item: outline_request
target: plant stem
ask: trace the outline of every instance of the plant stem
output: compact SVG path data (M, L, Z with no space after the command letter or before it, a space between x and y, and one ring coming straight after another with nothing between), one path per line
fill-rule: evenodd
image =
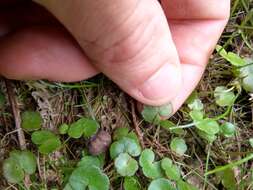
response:
M205 173L204 176L205 176L215 173L220 172L229 168L233 168L234 167L242 164L252 159L253 159L253 154L250 154L250 155L238 161L234 162L231 163L221 167L219 167L215 169Z

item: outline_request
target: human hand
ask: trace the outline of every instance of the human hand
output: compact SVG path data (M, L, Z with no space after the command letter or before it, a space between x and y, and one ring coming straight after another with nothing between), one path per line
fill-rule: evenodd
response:
M51 0L35 0L55 16L66 28L70 32L71 36L49 15L34 5L26 4L20 0L8 0L9 11L0 8L0 34L2 38L0 46L0 74L13 79L47 79L57 81L76 81L86 79L102 72L115 82L127 93L142 103L150 105L160 105L171 102L175 111L179 108L195 87L200 79L209 57L221 34L229 18L230 0L162 0L162 7L157 0ZM2 6L7 3L2 2Z

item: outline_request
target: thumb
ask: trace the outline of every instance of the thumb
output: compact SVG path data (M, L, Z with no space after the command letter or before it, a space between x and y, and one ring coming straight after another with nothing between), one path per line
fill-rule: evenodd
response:
M127 0L95 0L34 0L51 12L65 26L78 42L91 62L96 67L111 79L130 95L144 104L153 105L161 105L167 103L176 96L181 86L181 72L180 63L176 49L174 45L166 18L157 0Z

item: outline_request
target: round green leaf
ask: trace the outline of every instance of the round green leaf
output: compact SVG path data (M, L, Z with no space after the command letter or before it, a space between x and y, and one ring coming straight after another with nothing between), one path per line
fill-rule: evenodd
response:
M24 172L23 170L15 159L11 158L6 159L3 163L3 174L7 181L11 183L16 183L21 182L24 178Z
M84 190L88 188L90 190L109 190L109 180L107 176L98 168L94 166L89 166L91 167L78 167L78 168L74 170L69 179L69 182L64 189L68 190L71 188L70 187L74 190Z
M138 142L135 140L131 138L123 137L123 138L113 143L112 144L110 148L110 154L112 159L116 158L119 154L123 153L127 153L134 157L139 156L141 152L141 148Z
M222 134L226 137L230 137L235 135L234 134L236 130L236 129L235 125L229 122L226 122L224 123L220 126Z
M63 135L66 134L67 134L69 127L69 125L65 123L61 124L63 125L60 125L59 129L59 133Z
M181 177L180 170L177 166L173 165L172 160L168 158L164 158L161 162L161 166L165 172L166 175L169 179L177 181L180 180Z
M239 71L239 77L242 78L242 85L243 89L247 91L248 92L253 92L253 65L251 64L247 65L249 66L242 67Z
M60 148L61 144L61 142L59 138L57 137L49 139L39 146L39 152L43 154L49 154L53 152L59 148Z
M97 121L90 119L86 119L84 130L84 137L89 138L96 134L98 130L100 127L100 126L97 122Z
M68 134L70 137L78 139L79 138L83 135L86 121L86 118L82 118L77 121L71 124L68 131Z
M25 172L25 173L30 174L31 174L35 173L37 164L36 159L36 158L32 152L28 151L21 151L15 150L10 153L10 157L14 159Z
M21 125L24 130L28 131L32 131L40 129L42 124L42 118L39 112L27 111L26 111L22 113L21 117L22 121Z
M99 158L94 156L84 156L78 164L77 166L80 167L84 167L95 166L99 168L103 167L102 166L101 162Z
M136 172L138 169L138 165L137 161L130 156L126 153L121 153L115 160L115 166L118 173L122 176L133 176Z
M163 178L158 178L160 179L153 180L150 185L149 184L148 190L177 190L170 184L172 183L168 180Z
M202 110L192 110L192 112L191 110L189 114L193 121L196 122L203 120L204 115Z
M214 135L218 133L219 131L219 125L215 120L208 118L205 119L201 121L196 123L196 127L200 130L201 130L210 135Z
M85 137L91 137L96 134L100 126L99 125L95 120L84 118L82 118L77 121L71 124L68 131L68 135L73 138L80 138L83 134L84 136Z
M185 139L182 139L177 137L173 139L172 140L170 144L170 147L172 151L174 151L177 155L181 156L185 155L184 154L187 150L187 146L184 140Z
M223 86L219 86L215 88L214 94L215 100L217 105L222 106L222 107L229 106L233 105L235 97L234 92L230 90Z
M123 186L124 188L124 190L141 190L141 187L139 183L136 178L132 177L125 177Z
M155 156L154 152L150 149L145 149L142 153L139 160L140 165L142 168L143 174L147 177L153 179L159 178L163 177L163 173L161 167L161 162L154 162Z
M48 140L49 139L55 138L56 137L55 134L50 131L46 130L40 130L42 131L37 131L32 133L31 139L34 144L38 145L42 144Z

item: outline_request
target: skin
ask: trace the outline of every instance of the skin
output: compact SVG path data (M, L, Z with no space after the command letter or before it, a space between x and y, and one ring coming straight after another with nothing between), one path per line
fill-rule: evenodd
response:
M8 78L21 80L28 79L46 79L54 81L64 81L69 82L83 80L102 72L117 84L123 90L137 100L145 104L157 106L171 102L175 112L198 84L210 56L229 18L230 0L162 0L161 4L155 0L74 0L35 0L40 6L25 0L2 0L0 4L0 33L1 37L0 50L0 74Z

